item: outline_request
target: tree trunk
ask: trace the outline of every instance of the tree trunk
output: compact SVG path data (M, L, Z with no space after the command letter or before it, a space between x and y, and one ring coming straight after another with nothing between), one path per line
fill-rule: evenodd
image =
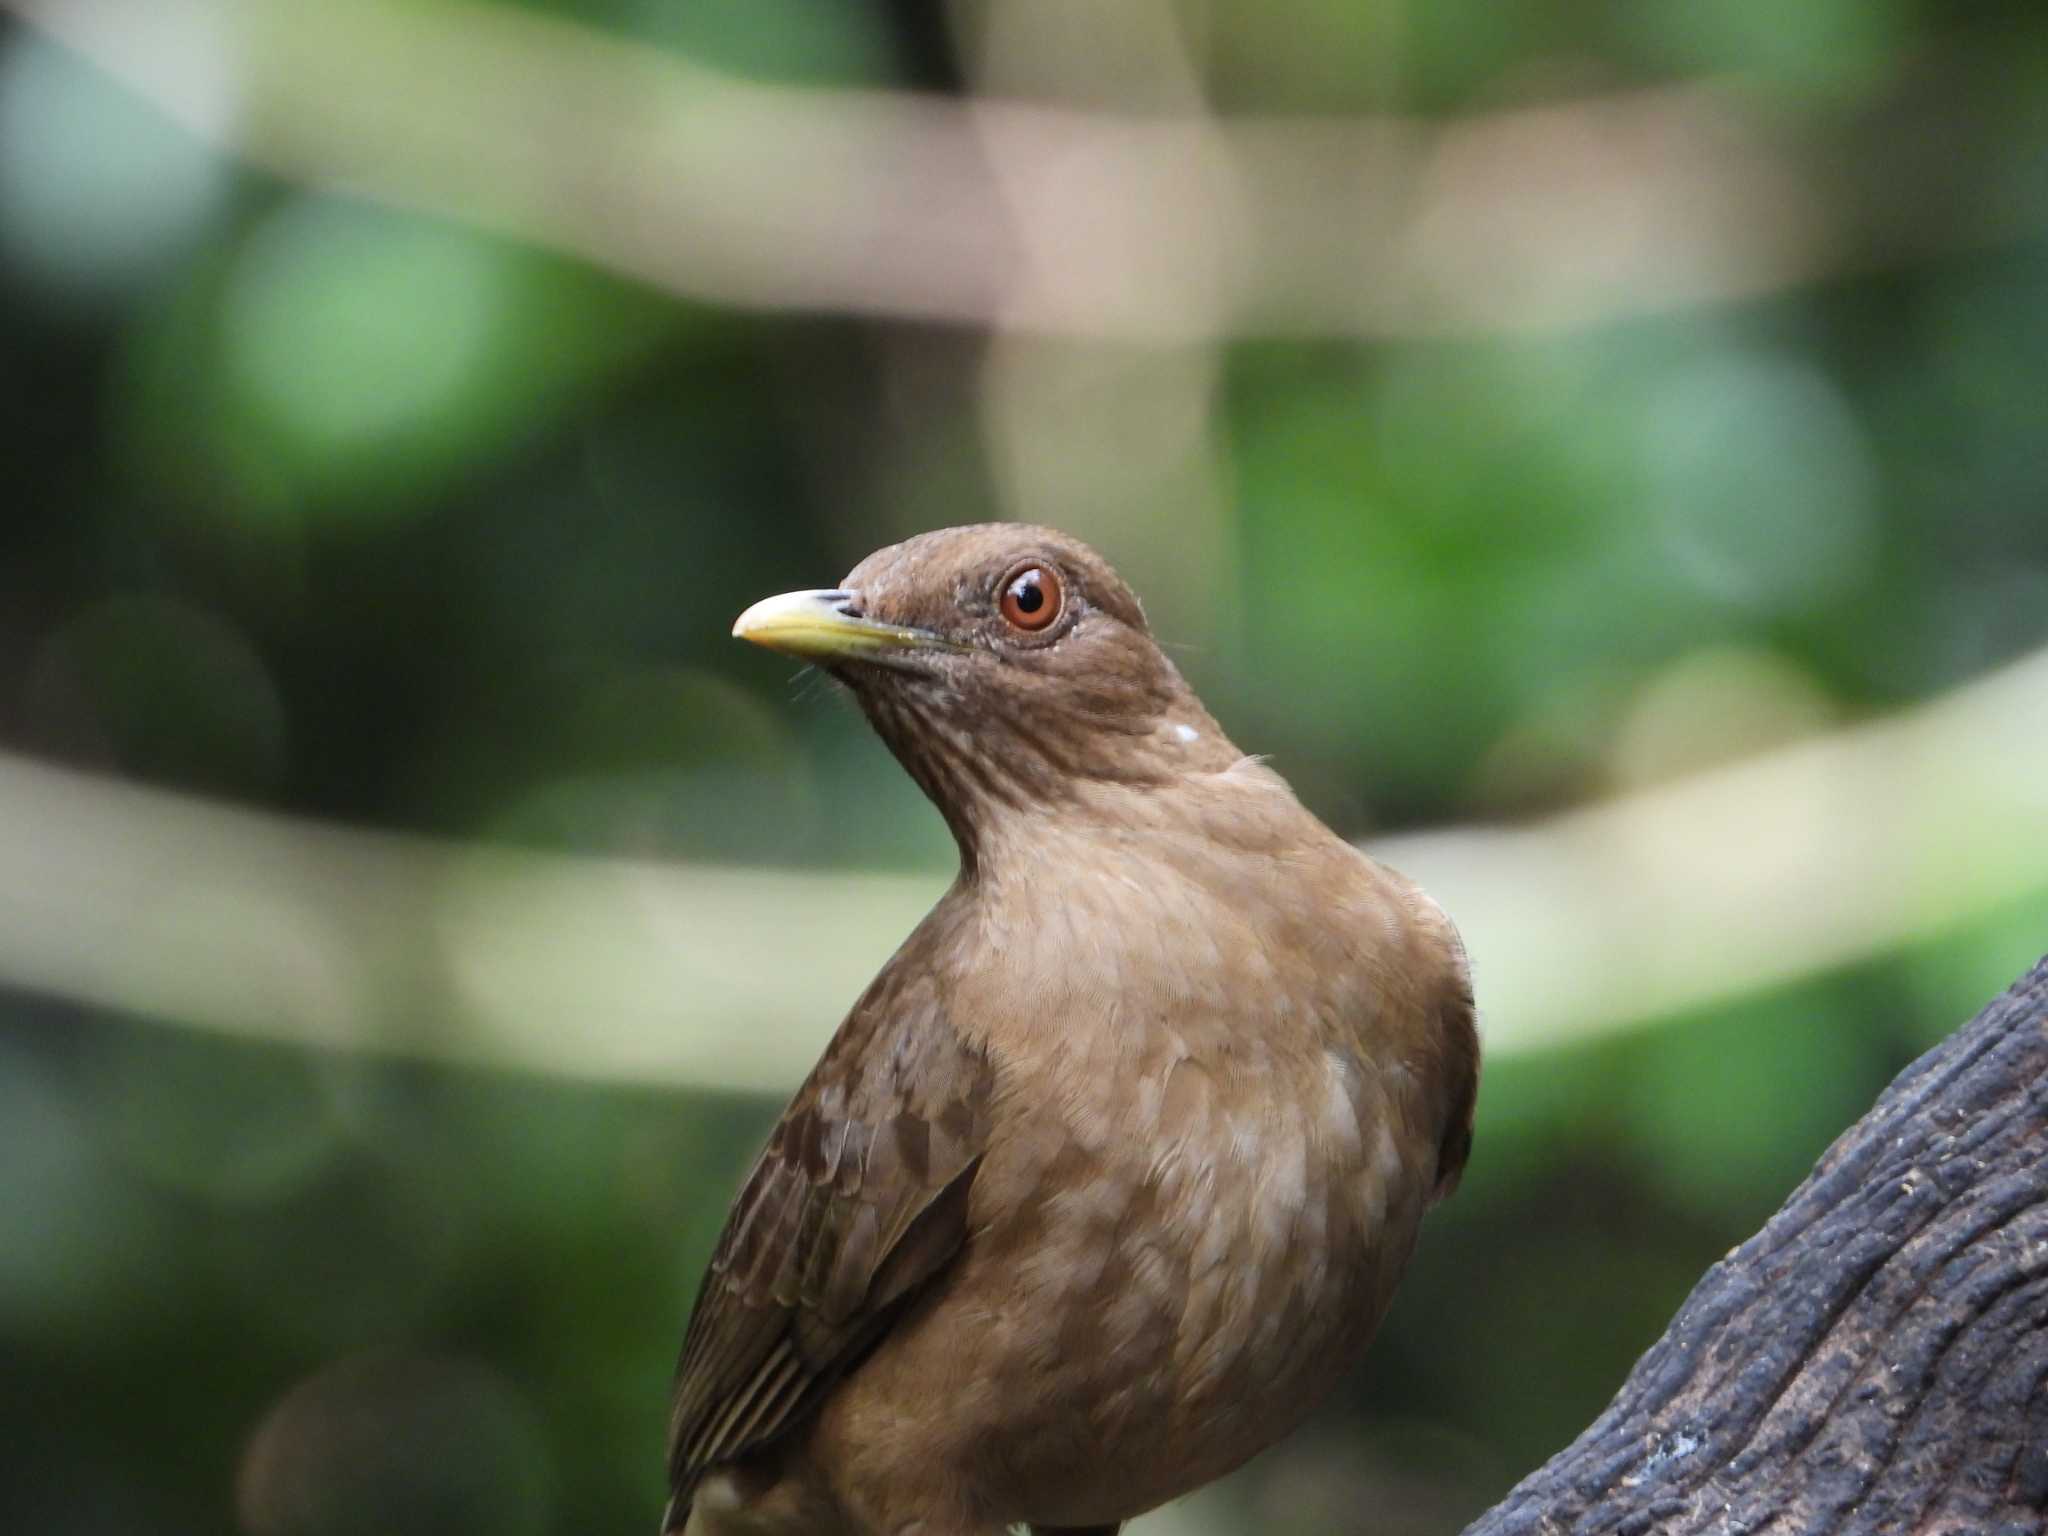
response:
M1611 1406L1576 1440L1467 1530L1466 1536L1570 1532L1578 1536L1711 1532L1777 1536L1970 1532L2001 1536L2042 1532L2048 1503L2048 959L1971 1022L1904 1072L1834 1146L1762 1231L1709 1270L1661 1339L1640 1360Z

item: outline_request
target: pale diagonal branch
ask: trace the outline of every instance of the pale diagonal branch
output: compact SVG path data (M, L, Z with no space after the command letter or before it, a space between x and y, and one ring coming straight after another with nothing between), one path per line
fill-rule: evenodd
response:
M745 82L557 20L473 0L331 0L313 7L258 0L0 0L92 60L210 144L290 178L460 218L706 302L772 309L834 311L1075 335L1157 341L1239 332L1385 336L1564 326L1753 296L1822 277L1862 261L2008 239L2033 227L2028 209L1998 196L1954 203L1958 167L1999 164L2027 139L2016 65L1972 57L1963 80L1924 68L1881 120L1844 122L1755 108L1737 81L1649 90L1459 120L1136 117L874 91L820 91ZM1941 144L1940 155L1897 156L1897 144Z
M506 1065L571 1076L769 1090L799 1080L848 1003L940 892L944 877L802 873L537 854L307 823L0 756L0 983L187 1026L296 1043ZM1521 828L1470 827L1378 841L1370 850L1419 878L1456 916L1473 952L1491 1053L1541 1048L1814 973L1950 928L2048 885L2048 655L2044 652L1916 710Z

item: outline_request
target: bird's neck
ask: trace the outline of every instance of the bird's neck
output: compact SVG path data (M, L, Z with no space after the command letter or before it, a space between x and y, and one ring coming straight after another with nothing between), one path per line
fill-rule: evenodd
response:
M1097 826L1111 838L1165 809L1185 782L1251 764L1183 683L1154 712L1130 721L1072 720L1026 710L982 713L964 720L895 695L861 696L864 711L885 743L943 816L958 845L964 875L973 880L995 847L1024 844L1049 817L1072 831Z

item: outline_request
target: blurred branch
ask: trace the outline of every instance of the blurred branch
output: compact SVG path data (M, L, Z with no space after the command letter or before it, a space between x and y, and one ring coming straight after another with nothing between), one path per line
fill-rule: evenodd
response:
M1888 1536L1942 1532L2040 1533L2048 1497L2048 1329L2048 960L1905 1073L1837 1143L1763 1231L1708 1271L1663 1337L1645 1354L1612 1404L1584 1434L1468 1530L1466 1536L1764 1531L1811 1536Z
M940 891L940 878L781 872L544 855L308 824L0 756L0 983L195 1027L329 1047L377 1049L591 1077L753 1088L787 1085L803 1073L846 1005ZM1909 712L1529 827L1464 829L1385 840L1370 851L1419 878L1456 917L1470 944L1494 1053L1544 1047L1824 970L1952 926L2044 888L2048 857L2048 651Z
M557 20L469 0L334 0L312 7L259 0L0 0L108 70L204 140L286 177L472 221L699 300L772 309L828 310L1079 335L1177 339L1235 331L1394 335L1586 324L1622 315L1748 297L1821 277L1852 261L2007 239L2040 226L2023 197L1957 197L1958 165L2001 167L2029 145L2017 63L1975 57L1966 84L1923 69L1884 122L1772 113L1736 83L1676 87L1459 120L1137 117L877 92L805 90L746 82Z

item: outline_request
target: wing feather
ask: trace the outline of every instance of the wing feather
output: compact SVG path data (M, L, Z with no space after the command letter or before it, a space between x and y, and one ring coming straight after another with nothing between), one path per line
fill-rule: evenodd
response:
M670 1426L671 1503L666 1530L684 1525L696 1486L709 1471L758 1451L795 1425L862 1358L913 1296L948 1266L967 1236L968 1195L988 1142L991 1071L984 1056L962 1043L944 1016L933 981L908 946L865 994L784 1114L732 1207L705 1277L679 1359Z

